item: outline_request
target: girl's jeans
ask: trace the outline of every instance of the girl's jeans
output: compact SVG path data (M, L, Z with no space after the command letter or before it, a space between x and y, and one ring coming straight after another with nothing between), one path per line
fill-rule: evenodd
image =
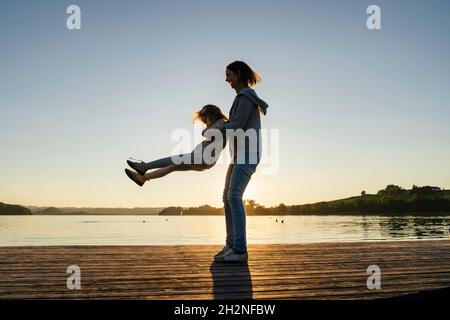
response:
M246 232L246 214L242 199L245 190L250 180L253 173L255 172L260 160L260 156L257 156L256 163L254 161L250 161L246 155L244 163L231 163L229 166L227 171L223 196L226 225L226 244L236 250L243 252L247 252Z
M209 165L201 162L201 158L197 157L194 153L190 153L186 154L181 154L174 156L170 156L159 159L149 162L145 163L144 166L145 170L149 170L153 169L166 167L172 165L177 164L177 170L181 171L188 170L202 170L207 169L213 166L214 164ZM180 160L174 158L177 157L182 157L179 159L185 159L180 164ZM184 162L186 159L186 163Z

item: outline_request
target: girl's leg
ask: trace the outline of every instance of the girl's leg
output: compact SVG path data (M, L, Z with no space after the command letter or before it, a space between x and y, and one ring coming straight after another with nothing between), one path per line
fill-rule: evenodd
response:
M154 179L155 179L163 177L172 172L177 171L186 171L190 170L199 171L205 170L204 169L198 166L193 165L179 164L171 164L171 165L161 168L151 172L147 173L143 176L142 175L143 181Z
M192 154L190 153L188 154L183 154L161 158L147 163L143 163L142 166L143 171L147 171L152 169L161 168L167 167L173 165L182 165L178 162L174 162L174 158L181 157L181 159L185 159L182 161L188 161L186 162L192 161ZM194 162L189 162L192 163Z
M143 167L145 171L151 170L151 169L168 167L174 164L170 155L169 157L167 157L159 159L149 162L143 164Z

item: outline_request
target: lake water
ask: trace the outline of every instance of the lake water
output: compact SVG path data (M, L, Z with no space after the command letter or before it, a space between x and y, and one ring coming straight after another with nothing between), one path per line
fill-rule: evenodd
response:
M225 222L223 216L0 216L0 246L57 245L162 245L185 244L223 244L225 237ZM448 238L448 231L450 227L450 217L435 216L431 217L397 216L390 217L380 216L248 216L247 221L247 240L249 244L335 242L428 239L437 239Z

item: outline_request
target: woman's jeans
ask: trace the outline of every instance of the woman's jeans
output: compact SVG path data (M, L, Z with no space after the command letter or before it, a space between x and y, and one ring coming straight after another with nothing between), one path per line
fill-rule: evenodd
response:
M246 213L242 198L245 190L249 182L259 163L260 157L257 157L256 161L249 161L247 156L244 163L231 163L228 168L223 195L224 208L226 224L226 244L236 250L247 253L246 230Z

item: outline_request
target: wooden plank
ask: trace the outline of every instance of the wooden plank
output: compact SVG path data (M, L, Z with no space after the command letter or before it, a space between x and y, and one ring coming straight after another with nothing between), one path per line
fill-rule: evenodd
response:
M0 298L43 299L192 299L254 298L295 299L371 299L391 296L450 286L450 240L434 240L430 241L368 242L336 243L249 245L249 264L227 264L213 263L212 256L222 247L214 245L144 246L0 247ZM66 286L66 267L72 264L80 265L82 272L82 290L68 290ZM369 264L379 264L382 274L382 289L369 291L366 286L367 276L366 269Z

